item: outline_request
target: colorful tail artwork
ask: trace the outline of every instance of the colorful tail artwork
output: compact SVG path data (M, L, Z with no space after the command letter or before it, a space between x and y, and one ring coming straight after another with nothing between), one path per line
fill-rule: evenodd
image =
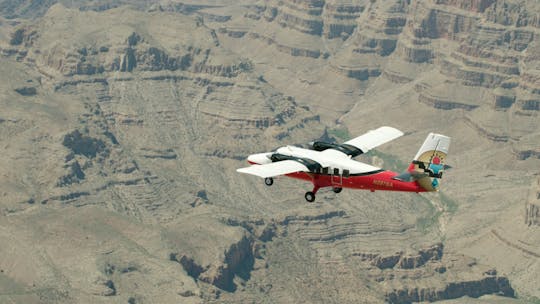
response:
M427 191L437 191L439 186L439 179L442 178L443 171L449 167L445 165L445 161L450 145L450 137L445 136L440 134L430 133L417 153L408 169L409 173L413 176L420 185L423 188Z

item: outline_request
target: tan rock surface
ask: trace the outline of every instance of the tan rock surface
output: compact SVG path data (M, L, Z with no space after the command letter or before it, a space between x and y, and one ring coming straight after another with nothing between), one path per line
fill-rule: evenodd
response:
M534 1L336 1L301 0L269 1L130 1L105 0L93 2L81 1L0 3L0 276L0 303L150 303L261 303L403 303L446 300L450 303L517 303L538 300L539 236L537 191L540 160L538 3ZM301 195L310 185L281 178L269 189L259 179L235 173L249 153L267 151L286 144L302 144L324 137L340 141L381 125L392 125L406 132L406 136L358 159L396 170L404 170L428 131L444 133L454 138L449 162L454 168L445 175L441 193L413 194L345 191L339 195L322 190L315 204L306 204Z

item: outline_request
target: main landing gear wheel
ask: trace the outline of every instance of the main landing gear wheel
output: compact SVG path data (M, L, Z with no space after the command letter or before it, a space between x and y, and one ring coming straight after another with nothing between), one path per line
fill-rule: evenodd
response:
M314 193L310 191L311 192L306 192L305 197L306 201L310 202L314 202L315 200L315 195Z
M271 178L266 178L264 179L265 185L269 186L273 185L273 178L269 177Z
M333 192L336 193L336 194L341 192L342 190L342 188L338 187L334 188L333 187Z

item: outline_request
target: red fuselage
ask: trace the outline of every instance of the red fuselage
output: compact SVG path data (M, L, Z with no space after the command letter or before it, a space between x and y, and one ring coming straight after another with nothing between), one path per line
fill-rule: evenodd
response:
M325 174L321 174L302 172L287 174L284 176L307 181L312 182L314 186L314 192L321 188L327 187L340 188L345 188L365 190L376 191L374 190L391 191L417 192L427 192L427 190L422 187L415 181L409 182L392 179L400 174L392 171L382 170L371 173L367 173L359 175L352 175L348 176ZM248 162L253 165L257 164L253 162Z
M392 178L399 174L391 171L381 171L376 173L357 176L354 175L347 177L336 175L319 174L300 172L289 174L285 176L312 182L316 188L330 187L339 188L346 188L367 190L376 191L374 190L394 191L417 192L425 192L427 191L416 182L406 182L394 179Z

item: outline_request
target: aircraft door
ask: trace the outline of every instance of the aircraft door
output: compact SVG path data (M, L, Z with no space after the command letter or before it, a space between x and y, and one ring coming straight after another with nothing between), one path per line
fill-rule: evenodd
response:
M337 187L337 186L341 187L342 183L342 173L340 169L338 168L333 168L331 177L332 181L332 185Z

